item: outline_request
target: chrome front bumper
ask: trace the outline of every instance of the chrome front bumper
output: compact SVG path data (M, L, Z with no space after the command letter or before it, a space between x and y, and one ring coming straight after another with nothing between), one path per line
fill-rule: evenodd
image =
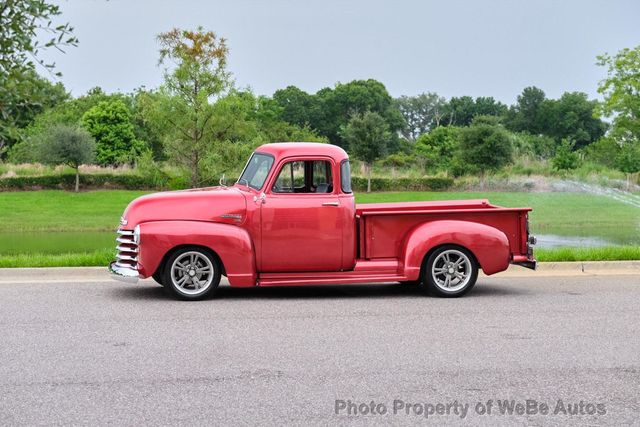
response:
M110 263L108 268L112 278L123 282L136 284L134 283L138 283L139 275L138 271L133 268L129 267L125 267L117 264L117 260Z

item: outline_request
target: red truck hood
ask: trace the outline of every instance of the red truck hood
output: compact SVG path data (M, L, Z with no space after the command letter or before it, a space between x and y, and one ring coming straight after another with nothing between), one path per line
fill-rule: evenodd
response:
M130 229L143 222L170 220L188 220L233 223L237 224L244 219L246 212L246 200L244 194L238 189L231 187L210 187L207 188L156 193L140 197L132 201L125 210L123 217L127 222L125 228Z

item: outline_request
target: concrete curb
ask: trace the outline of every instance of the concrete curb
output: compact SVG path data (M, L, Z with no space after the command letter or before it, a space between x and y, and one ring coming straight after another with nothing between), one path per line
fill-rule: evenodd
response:
M622 275L631 275L640 274L640 260L636 261L568 262L555 262L539 263L536 271L512 265L507 271L496 274L491 277L528 277L532 278L538 276L575 276ZM0 269L0 283L32 283L36 282L57 283L92 282L102 282L111 280L106 267L52 267L50 268L8 268ZM480 273L481 277L485 275Z
M492 277L521 277L525 276L529 277L542 276L570 276L593 275L627 275L640 274L640 260L632 261L589 261L567 262L546 262L538 263L538 267L535 272L518 266L511 266L507 271L496 274Z

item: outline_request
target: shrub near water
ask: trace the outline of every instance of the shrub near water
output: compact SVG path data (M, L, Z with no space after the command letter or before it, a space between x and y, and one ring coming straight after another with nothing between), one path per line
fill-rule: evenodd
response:
M73 190L75 183L75 174L70 174L66 173L58 175L30 176L20 176L4 178L0 179L0 191L32 190L49 189L56 189ZM137 190L140 189L156 189L154 180L137 175L129 174L90 174L90 175L80 175L80 184L82 188L121 189Z
M422 177L420 178L371 178L371 190L374 191L442 191L446 190L453 186L454 179L446 177ZM366 191L367 187L367 178L359 177L352 177L352 188L356 191Z

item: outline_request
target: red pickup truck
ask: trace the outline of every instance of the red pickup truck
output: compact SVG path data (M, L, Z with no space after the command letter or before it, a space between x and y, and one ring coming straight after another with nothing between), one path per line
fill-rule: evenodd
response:
M528 217L529 208L505 208L492 205L486 200L364 204L356 204L351 187L350 168L347 152L337 146L315 143L275 143L261 146L252 155L235 185L160 193L140 197L129 204L121 218L117 241L117 260L110 264L110 271L118 279L135 283L140 278L152 277L182 299L200 299L215 292L223 274L234 287L335 284L385 282L419 282L425 290L443 297L459 297L474 287L480 267L488 276L507 269L510 263L535 269L532 247L536 238L529 236Z

